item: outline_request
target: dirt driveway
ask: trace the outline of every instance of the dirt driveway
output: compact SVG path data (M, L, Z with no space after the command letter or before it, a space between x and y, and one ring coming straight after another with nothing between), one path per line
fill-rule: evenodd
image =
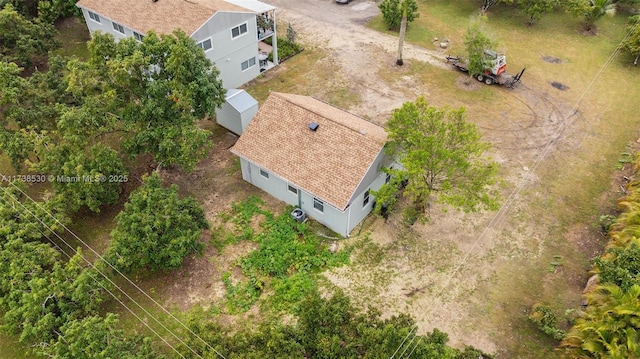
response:
M347 5L338 4L331 0L271 0L270 3L278 7L277 14L278 19L288 22L300 33L304 43L320 47L330 53L332 66L327 68L327 72L339 69L352 85L352 89L360 94L362 99L361 105L353 110L360 115L370 118L377 122L382 122L392 110L410 98L404 91L387 86L376 76L381 64L395 61L395 53L397 49L397 38L371 30L362 25L379 13L376 2L356 0ZM445 67L443 53L434 52L406 43L404 50L404 58L419 60L436 66Z

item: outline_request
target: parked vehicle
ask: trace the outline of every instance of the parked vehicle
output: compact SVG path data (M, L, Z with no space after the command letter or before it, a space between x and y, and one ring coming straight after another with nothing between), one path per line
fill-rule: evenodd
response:
M512 89L520 80L526 68L523 68L517 75L512 75L506 72L506 56L498 53L492 50L485 50L485 55L487 58L489 66L481 74L472 74L479 82L484 82L488 85L495 83L505 86ZM447 56L446 61L459 70L465 72L469 71L467 62L462 60L459 56Z

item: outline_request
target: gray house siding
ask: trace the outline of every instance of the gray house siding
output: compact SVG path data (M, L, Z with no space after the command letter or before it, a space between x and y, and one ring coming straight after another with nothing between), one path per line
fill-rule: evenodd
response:
M230 89L227 93L226 101L222 104L220 108L216 109L216 122L222 126L235 133L241 135L258 111L258 102L245 91L244 90Z
M213 48L205 51L205 55L214 63L220 73L220 78L225 88L236 88L250 81L260 75L260 69L258 57L258 47L256 15L252 13L232 12L219 11L190 36L197 43L211 38ZM88 9L81 7L88 28L91 33L98 31L112 34L116 40L134 36L134 31L139 32L121 24L124 29L124 34L114 30L111 19L101 14L95 13L101 18L99 23L89 17ZM232 28L245 23L247 24L247 32L232 38ZM241 64L246 61L253 64L244 70Z
M257 24L255 14L250 13L218 12L190 36L198 43L208 39L212 40L213 47L204 53L216 66L220 72L220 77L225 88L235 88L257 77L260 73L258 58ZM247 23L247 32L232 38L232 28ZM253 65L246 69L242 70L242 63L253 59Z
M100 31L104 33L108 33L113 35L116 40L119 40L128 37L133 37L134 29L129 28L121 24L124 30L124 34L121 33L115 30L114 29L112 20L102 14L96 13L99 17L100 21L99 23L92 19L89 15L90 10L81 7L85 21L90 32L92 34L96 31Z
M355 195L345 211L340 210L323 201L323 210L320 211L314 207L314 196L293 184L258 166L240 157L243 179L282 201L301 208L312 218L342 236L347 237L354 228L370 213L374 200L373 195L369 194L369 202L363 206L365 191L378 189L383 185L386 177L385 173L378 173L378 166L372 166L365 177L371 181L361 183L362 190ZM289 185L297 189L299 194L292 193L288 187ZM260 172L262 170L269 174L267 179Z
M378 154L370 167L360 183L354 192L354 196L358 195L362 193L367 189L371 187L371 185L380 175L380 170L386 157L384 154L384 147ZM352 201L354 200L352 197Z

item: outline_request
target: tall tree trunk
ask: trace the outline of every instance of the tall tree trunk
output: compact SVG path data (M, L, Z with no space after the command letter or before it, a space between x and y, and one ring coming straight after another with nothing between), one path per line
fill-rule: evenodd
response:
M401 22L399 37L398 52L397 60L396 63L399 67L403 65L402 51L403 53L403 44L406 31L407 21L407 10L408 6L406 0L403 3L403 16Z

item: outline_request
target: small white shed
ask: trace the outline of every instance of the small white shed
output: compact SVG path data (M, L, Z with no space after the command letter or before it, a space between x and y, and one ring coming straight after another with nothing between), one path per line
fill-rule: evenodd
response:
M256 100L244 90L236 89L227 90L226 100L219 109L216 110L216 119L217 123L238 135L241 135L244 131L249 123L258 112L258 101Z

